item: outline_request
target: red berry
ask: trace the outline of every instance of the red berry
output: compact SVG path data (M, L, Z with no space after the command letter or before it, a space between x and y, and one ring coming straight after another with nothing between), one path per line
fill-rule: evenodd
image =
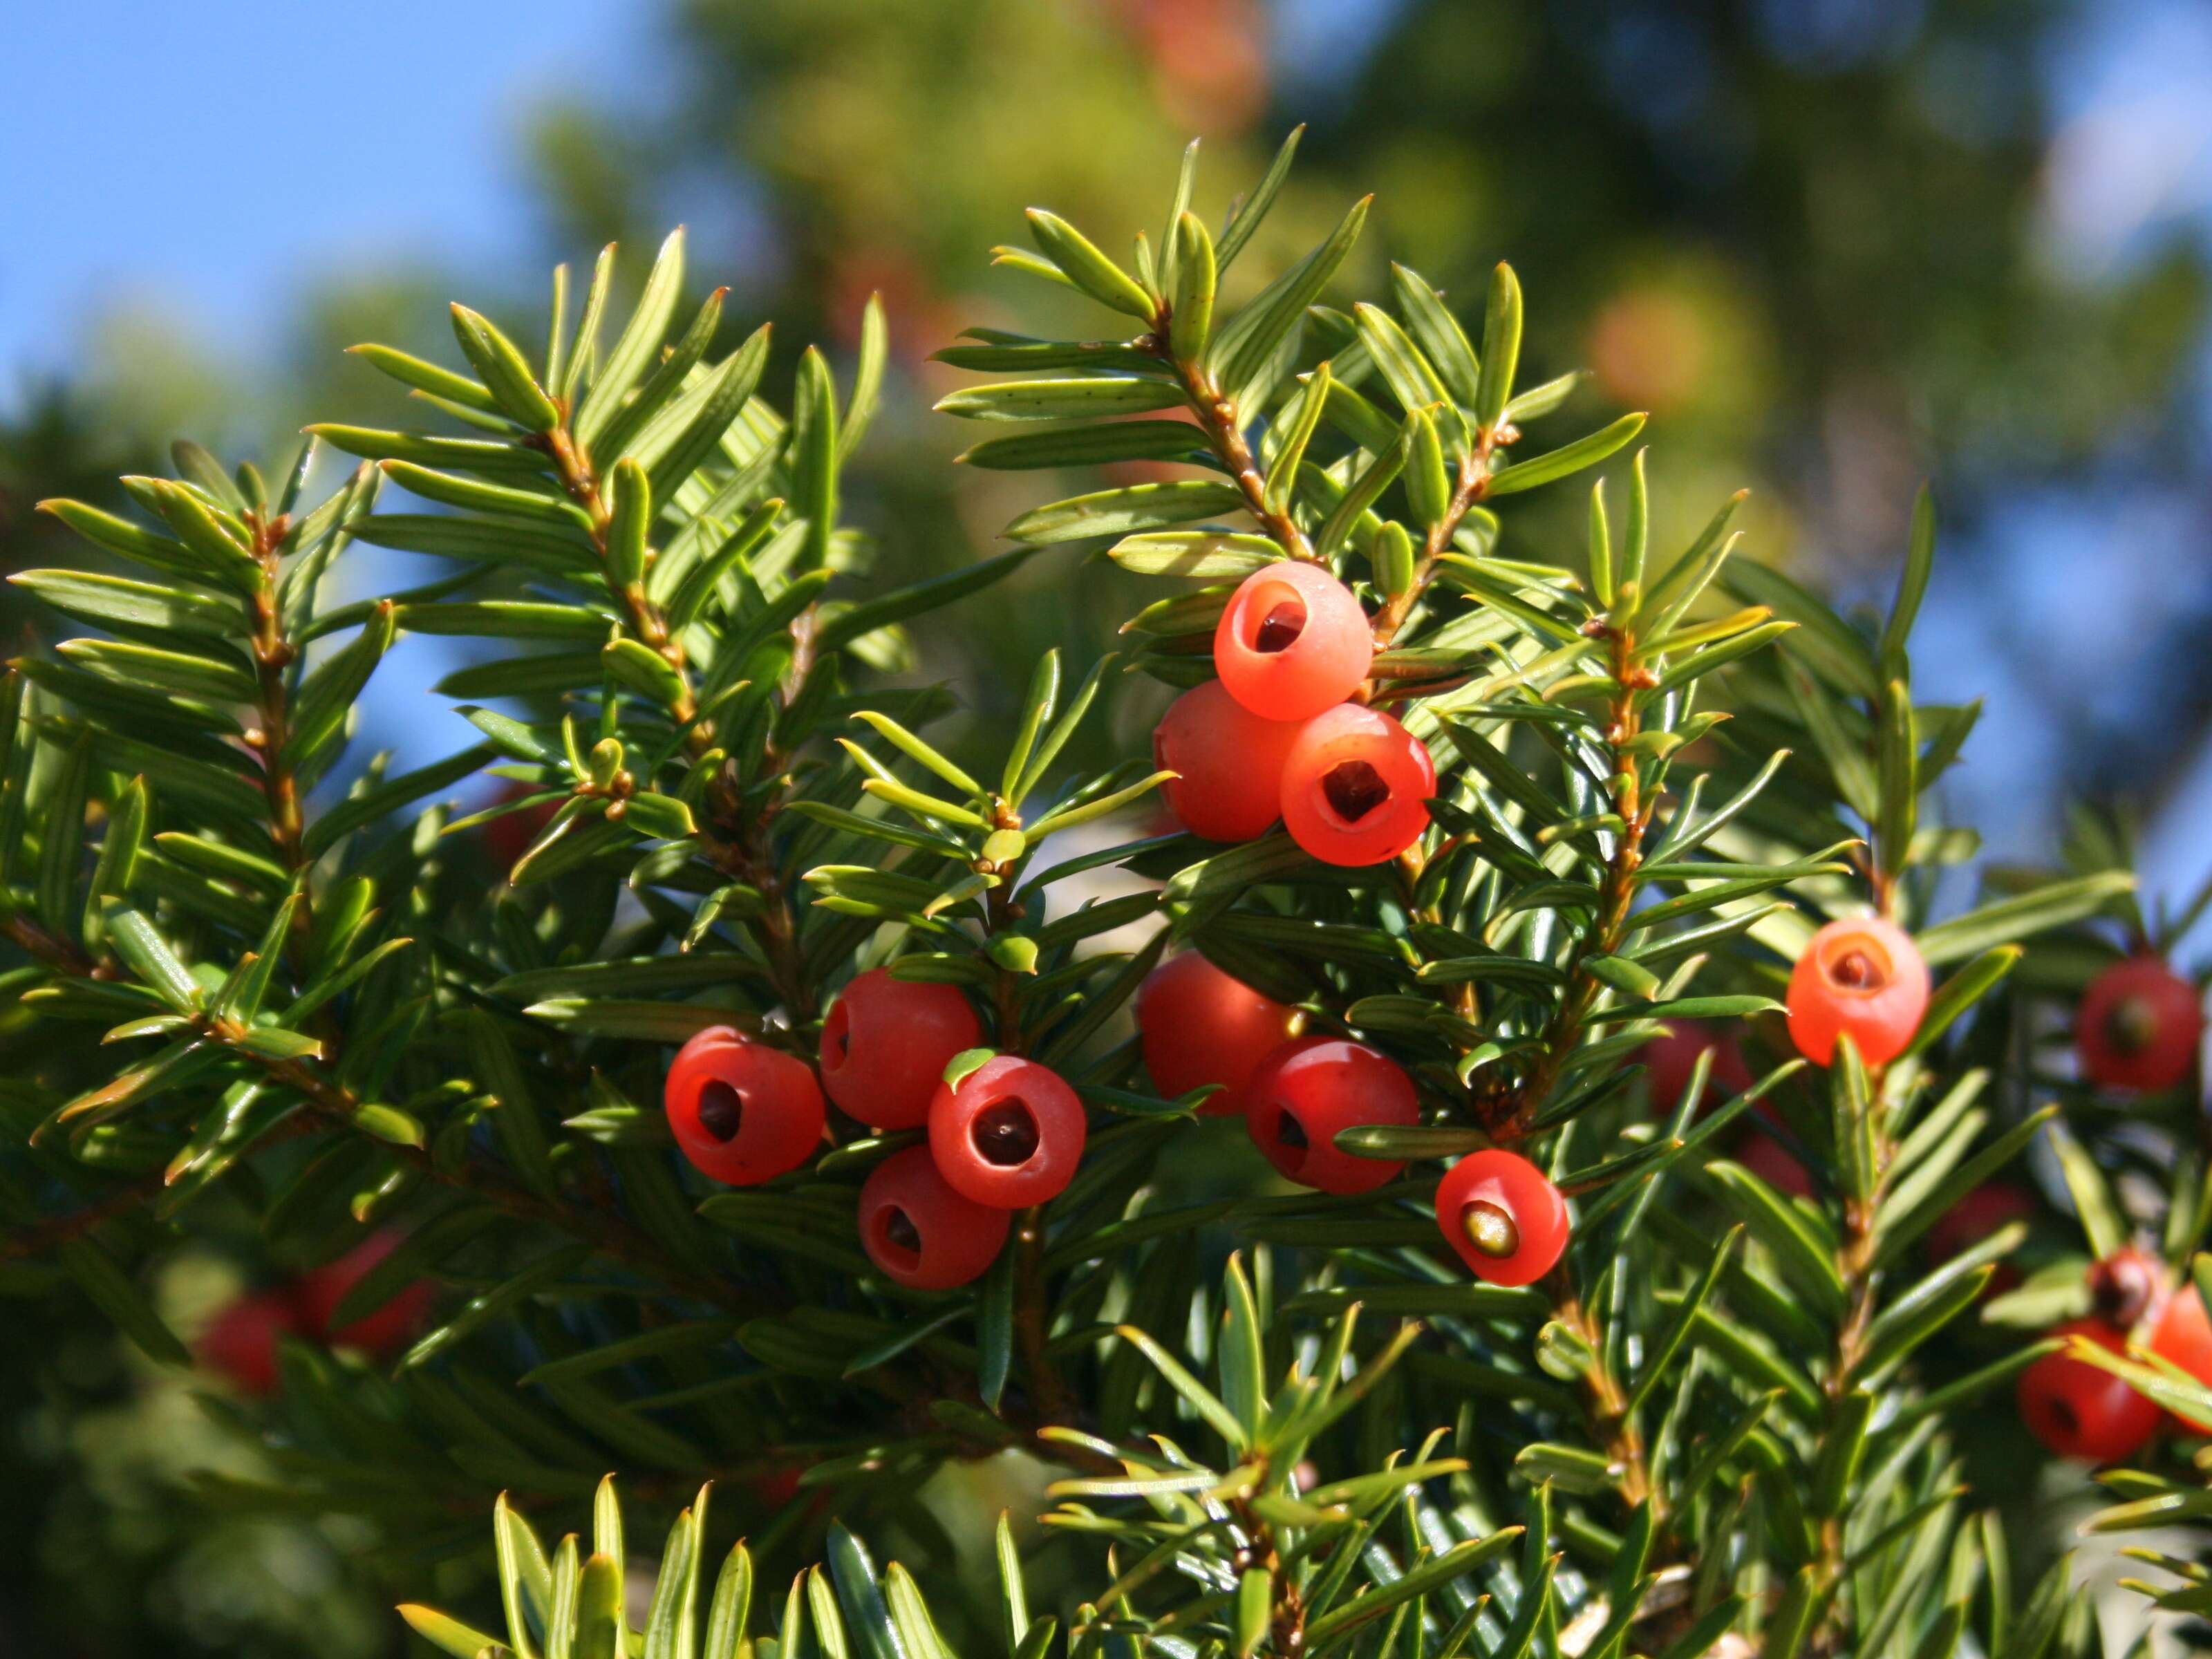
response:
M2025 1190L2008 1183L1996 1182L1972 1188L1929 1227L1926 1246L1930 1260L1940 1262L1955 1256L2013 1221L2027 1219L2035 1213L2036 1204Z
M1550 1270L1564 1252L1571 1231L1565 1200L1557 1187L1527 1159L1508 1151L1490 1149L1463 1156L1443 1176L1436 1196L1436 1214L1443 1237L1477 1277L1492 1284L1516 1286L1531 1284Z
M1216 672L1231 696L1254 714L1275 721L1304 720L1345 700L1367 677L1374 648L1368 618L1352 593L1319 564L1285 559L1271 563L1247 578L1231 597L1216 629L1213 655Z
M1146 1067L1159 1092L1172 1099L1209 1083L1224 1085L1200 1109L1203 1115L1224 1115L1243 1111L1243 1091L1259 1064L1294 1034L1299 1014L1237 979L1195 951L1162 963L1147 976L1136 997L1135 1015Z
M1264 1156L1286 1177L1310 1188L1340 1195L1364 1192L1387 1183L1401 1171L1402 1163L1365 1158L1340 1151L1334 1145L1338 1132L1358 1125L1414 1125L1419 1118L1413 1082L1394 1061L1364 1044L1340 1038L1314 1036L1297 1038L1278 1048L1256 1070L1246 1089L1248 1131Z
M2168 1300L2146 1345L2151 1352L2201 1382L2212 1386L2212 1322L2202 1297L2193 1284L2185 1284ZM2212 1421L2176 1418L2175 1422L2188 1432L2212 1435Z
M899 981L882 968L860 974L837 995L824 1020L818 1052L822 1084L830 1097L846 1114L871 1127L889 1131L923 1126L945 1067L957 1054L982 1044L981 1024L964 996L951 985Z
M1789 1030L1801 1053L1819 1066L1832 1064L1838 1036L1848 1033L1866 1065L1879 1066L1902 1053L1918 1028L1929 999L1929 979L1924 962L1908 934L1879 917L1832 921L1816 933L1793 969L1787 998Z
M1286 829L1299 846L1318 860L1345 866L1370 866L1391 860L1416 842L1431 821L1426 802L1437 789L1434 765L1425 745L1389 714L1357 704L1340 704L1303 726L1285 763L1280 806Z
M331 1321L346 1294L403 1241L397 1231L380 1231L335 1260L307 1273L298 1286L296 1300L305 1329L330 1346L354 1348L378 1358L394 1352L410 1341L421 1327L436 1293L434 1285L422 1279L411 1281L366 1316L343 1328L331 1329Z
M728 1027L703 1030L683 1045L666 1078L663 1099L669 1123L683 1154L705 1175L728 1185L756 1185L799 1167L822 1139L826 1117L822 1094L811 1067L787 1054L742 1036Z
M1264 834L1280 814L1280 781L1285 761L1300 728L1300 722L1263 719L1237 702L1220 680L1210 680L1184 693L1173 704L1153 732L1155 766L1181 775L1164 787L1167 805L1184 830L1219 842L1248 841Z
M280 1382L277 1347L280 1337L298 1334L299 1316L290 1298L274 1291L247 1295L227 1306L203 1332L196 1346L199 1363L225 1376L244 1392L259 1396L275 1393Z
M969 1073L956 1085L940 1084L928 1115L929 1150L939 1173L956 1192L976 1203L1009 1211L1045 1202L1064 1190L1079 1165L1087 1131L1085 1111L1073 1089L1052 1070L1027 1058L1000 1054Z
M795 1500L801 1492L802 1468L797 1464L783 1464L755 1478L752 1484L755 1495L765 1507L779 1510Z
M558 799L544 800L526 809L506 812L483 823L483 836L495 868L508 872L536 839L550 824L561 803ZM509 782L503 787L498 805L523 801L536 794L546 793L518 782Z
M2017 1389L2018 1409L2031 1431L2056 1454L2094 1463L2105 1463L2130 1456L2148 1440L2159 1425L2160 1408L2124 1380L2063 1352L2040 1358L2022 1374ZM2083 1336L2117 1353L2125 1352L2125 1334L2100 1322L2085 1319L2057 1327L2053 1336Z
M1648 1069L1646 1082L1652 1109L1659 1116L1671 1116L1686 1088L1698 1057L1710 1049L1714 1056L1698 1109L1701 1115L1717 1104L1749 1088L1753 1080L1735 1037L1694 1019L1668 1018L1669 1031L1646 1042L1638 1056Z
M2026 1190L2008 1183L1995 1182L1971 1189L1929 1226L1925 1240L1929 1261L1938 1263L1951 1260L2008 1224L2030 1218L2036 1213L2037 1204ZM2019 1284L2020 1273L2009 1262L2000 1262L1985 1293L1996 1295Z
M857 1218L863 1248L878 1269L895 1282L915 1290L947 1289L970 1282L989 1268L1004 1244L1011 1225L1012 1212L974 1202L946 1183L927 1147L916 1146L894 1153L877 1165L861 1187Z
M1734 1159L1778 1191L1788 1196L1809 1199L1814 1195L1814 1181L1803 1164L1771 1134L1756 1126L1747 1128L1733 1149Z
M2099 975L2084 996L2076 1019L2076 1043L2083 1074L2099 1086L2154 1092L2171 1088L2185 1080L2197 1057L2205 1024L2201 995L2194 986L2155 957L2138 956L2112 965Z

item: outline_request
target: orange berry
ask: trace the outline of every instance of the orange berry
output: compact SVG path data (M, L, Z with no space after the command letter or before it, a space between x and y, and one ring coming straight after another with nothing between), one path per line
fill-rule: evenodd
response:
M1787 998L1789 1031L1802 1054L1819 1066L1831 1065L1838 1036L1849 1034L1866 1065L1881 1066L1901 1054L1919 1027L1929 998L1929 977L1923 960L1910 937L1893 923L1878 917L1831 921L1814 935L1793 969Z

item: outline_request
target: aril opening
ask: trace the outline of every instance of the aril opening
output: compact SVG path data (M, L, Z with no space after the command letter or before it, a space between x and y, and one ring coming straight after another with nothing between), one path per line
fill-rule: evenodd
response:
M1869 995L1886 988L1893 976L1893 969L1887 953L1870 939L1857 938L1841 940L1825 961L1826 976L1836 988Z
M697 1115L701 1127L717 1141L726 1143L735 1139L743 1127L744 1101L736 1087L721 1079L712 1079L704 1085L700 1092Z
M1291 592L1270 604L1261 617L1251 641L1253 649L1262 653L1278 653L1290 647L1301 635L1307 622L1307 610L1302 599Z
M894 1206L886 1212L880 1224L880 1235L883 1243L899 1256L908 1259L901 1265L910 1267L919 1262L922 1244L921 1237L913 1221L903 1209Z
M1391 794L1389 786L1371 763L1358 760L1340 762L1326 774L1321 782L1324 797L1337 817L1347 823L1354 823L1385 803Z
M1034 1115L1025 1102L1015 1096L996 1102L976 1116L969 1129L972 1146L986 1163L999 1168L1015 1168L1027 1162L1039 1145L1039 1133Z

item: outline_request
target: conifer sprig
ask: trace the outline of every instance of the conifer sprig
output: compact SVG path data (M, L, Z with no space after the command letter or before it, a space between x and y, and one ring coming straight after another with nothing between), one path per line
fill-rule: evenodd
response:
M216 1502L363 1514L427 1555L468 1553L491 1506L504 1635L410 1605L412 1627L455 1656L933 1654L1659 1658L2077 1651L2063 1570L2016 1595L2002 1522L1971 1493L1948 1425L2055 1352L2059 1337L1993 1352L1977 1330L2065 1318L2130 1231L2102 1175L2143 1156L2092 1092L2039 1071L2023 1032L2119 916L2150 941L2118 837L2081 832L2070 871L1939 917L1937 878L1972 851L1936 796L1977 711L1914 702L1910 635L1936 550L1934 507L1919 504L1895 604L1867 625L1744 551L1731 498L1668 558L1631 415L1584 416L1575 374L1524 383L1521 285L1500 264L1474 312L1398 265L1383 302L1336 308L1370 204L1264 283L1225 283L1289 178L1296 138L1214 230L1188 153L1162 234L1123 266L1051 212L998 262L1104 307L1098 339L973 331L939 357L987 376L938 406L987 426L969 466L1091 477L1007 526L1013 550L896 586L842 507L888 369L881 308L870 305L848 379L810 348L784 380L764 329L729 343L723 289L690 306L679 231L621 312L612 248L535 349L465 306L451 311L459 368L361 346L424 408L424 431L318 424L281 488L183 446L174 478L126 480L138 517L46 504L121 568L26 571L15 580L90 632L23 657L0 684L0 927L27 959L4 982L51 1056L8 1095L0 1261L54 1265L158 1362L190 1362L148 1285L180 1242L240 1238L300 1266L392 1239L327 1313L337 1333L431 1285L435 1315L375 1362L315 1340L285 1343L277 1394L243 1413L272 1447L272 1478L207 1477ZM796 1168L726 1186L677 1156L667 1055L709 1031L826 1076L836 1001L877 969L895 987L949 987L984 1038L944 1073L945 1089L1008 1055L1065 1082L1081 1162L969 1285L914 1289L859 1237L865 1183L930 1135L815 1110ZM1297 567L1346 606L1364 669L1339 689L1359 720L1389 714L1431 764L1413 830L1380 857L1325 860L1292 824L1227 844L1144 821L1193 779L1160 755L1081 772L1077 738L1139 674L1181 692L1215 682L1218 631L1242 583ZM1163 1088L1129 1024L1139 991L1171 953L1188 953L1407 1080L1399 1121L1352 1121L1304 1146L1380 1178L1357 1193L1270 1188L1208 1114L1233 1088ZM1162 586L1070 690L1048 653L1007 732L942 738L951 696L907 678L916 622L1074 544ZM1805 1061L1778 994L1820 927L1872 909L1936 975L1917 1031L1871 1066L1849 1038ZM2016 1224L1939 1257L1929 1231L2046 1132L2061 1093L2079 1136L2055 1142L2088 1251L1989 1301ZM471 658L440 683L481 741L402 776L349 742L379 665L407 632L465 641ZM1453 1236L1439 1182L1510 1147L1561 1200L1556 1251L1513 1284L1487 1278L1521 1233ZM959 1591L960 1475L1012 1453L1050 1500L997 1529L995 1593ZM356 543L444 561L420 586L326 607L325 576ZM641 1629L609 1470L675 1516ZM1607 464L1577 548L1547 550L1514 498ZM2198 1159L2171 1170L2162 1273L2197 1261L2212 1205ZM2121 1474L2112 1528L2207 1510L2200 1482ZM2125 1344L2082 1356L2186 1414L2205 1399ZM699 1616L711 1476L744 1528ZM1654 1044L1704 1024L1726 1032L1662 1099ZM364 463L311 507L326 449ZM779 1609L753 1596L768 1565L798 1572ZM862 1536L929 1565L878 1569ZM733 1136L764 1097L716 1103Z

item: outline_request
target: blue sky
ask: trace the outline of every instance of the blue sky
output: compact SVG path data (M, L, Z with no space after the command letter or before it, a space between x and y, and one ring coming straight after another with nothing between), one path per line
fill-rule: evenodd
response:
M342 265L349 254L420 254L471 267L537 259L538 238L514 135L532 102L552 91L612 82L634 96L655 58L648 33L660 9L633 0L225 0L209 7L146 0L47 5L26 3L8 7L9 94L0 110L0 393L8 397L22 371L58 366L100 312L121 305L154 310L249 356L275 343L289 300L311 276Z
M223 364L264 362L283 347L302 291L356 258L386 269L413 262L444 270L530 271L543 263L543 234L523 163L520 132L533 105L557 92L611 88L625 97L647 96L663 56L651 34L662 8L642 0L227 0L198 8L164 0L94 0L88 5L10 7L5 46L17 74L0 109L0 408L84 349L103 317L123 313L173 323L182 341ZM423 719L422 689L460 661L450 640L409 638L386 663L362 709L364 748L391 748L397 770L424 763L471 740L473 731L446 708ZM371 586L393 580L392 570L358 561L348 576Z

